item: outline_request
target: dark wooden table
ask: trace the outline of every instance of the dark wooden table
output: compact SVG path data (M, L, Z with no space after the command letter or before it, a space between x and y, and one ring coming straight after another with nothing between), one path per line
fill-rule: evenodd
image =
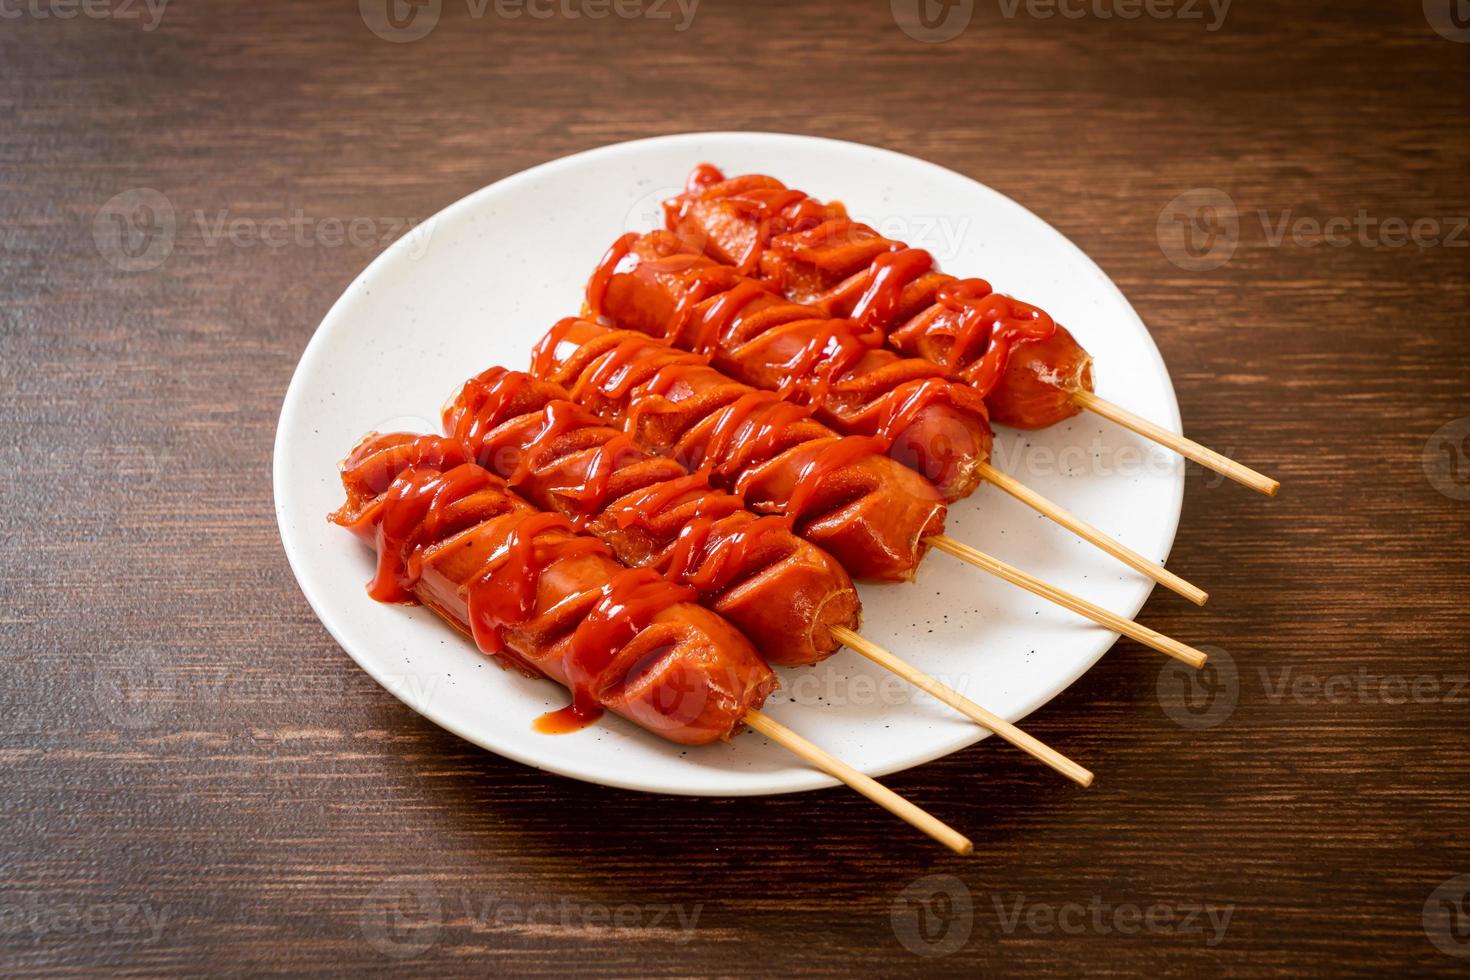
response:
M1462 974L1470 969L1470 762L1467 757L1470 238L1470 30L1434 29L1420 2L1239 2L1224 13L1181 0L1174 15L1127 18L1128 0L1067 6L978 2L970 22L893 15L889 4L701 2L693 14L632 0L610 17L512 17L451 0L389 22L353 4L170 3L156 19L141 0L27 0L0 4L0 199L3 203L0 472L5 473L0 680L0 967L6 974L244 972L588 975L1119 974ZM1191 690L1160 672L1160 657L1127 642L1028 722L1033 733L1100 771L1085 792L990 742L888 781L977 839L974 859L955 859L846 791L736 801L645 797L548 776L487 754L422 720L361 673L316 622L286 566L272 513L270 457L278 406L299 354L328 305L381 247L380 234L524 167L583 148L670 131L744 128L832 135L894 147L974 175L1040 213L1099 261L1148 321L1172 371L1190 433L1283 479L1276 501L1193 473L1172 564L1213 591L1204 610L1158 593L1139 618L1172 635L1206 639L1234 663ZM357 219L360 234L336 245L328 221Z

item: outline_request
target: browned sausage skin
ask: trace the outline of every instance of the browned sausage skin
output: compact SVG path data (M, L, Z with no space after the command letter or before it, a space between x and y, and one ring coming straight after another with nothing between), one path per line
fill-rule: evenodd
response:
M845 435L876 435L887 453L929 478L949 501L971 493L981 480L979 466L989 460L992 438L984 399L967 385L949 380L943 367L917 357L903 357L882 347L882 334L861 330L854 321L786 301L755 280L692 251L672 232L624 236L609 251L588 285L588 308L617 326L639 330L682 349L710 355L712 366L737 380L815 407L817 417Z
M927 253L883 236L869 226L852 220L839 202L822 203L765 175L750 175L728 178L706 163L693 171L685 192L665 204L666 225L689 246L761 279L792 301L818 307L829 315L850 316L883 333L891 349L945 366L952 377L970 384L985 397L994 421L1026 429L1042 428L1076 415L1080 410L1068 396L1074 390L1092 391L1091 358L1069 332L1036 307L996 293L981 279L960 280L937 270Z
M784 518L749 513L739 498L710 486L707 474L691 474L674 459L657 457L637 447L623 432L572 402L562 386L496 367L467 382L443 409L444 430L472 459L509 481L511 487L539 508L564 515L609 545L624 565L653 568L675 581L698 589L701 600L744 632L772 665L793 666L817 663L841 648L830 629L836 625L855 630L860 626L860 603L850 577L836 559L794 534Z
M573 691L572 709L586 721L606 708L664 738L683 744L700 744L731 737L747 711L760 705L777 682L745 636L716 614L687 600L692 592L668 582L649 569L629 570L618 564L601 542L571 530L564 518L538 511L510 491L501 479L465 459L458 445L440 437L399 434L368 435L341 465L347 502L331 519L376 546L379 569L368 591L381 601L422 602L475 640L482 650L512 663L529 675L549 677Z
M796 533L833 555L856 579L904 582L912 577L927 547L925 538L943 531L946 508L942 498L929 481L877 451L876 441L864 436L843 437L810 417L810 410L782 400L778 395L730 380L699 358L632 330L617 330L589 321L569 318L556 324L536 347L531 374L566 386L574 401L625 430L638 445L657 455L673 457L687 468L707 473L712 482L740 495L749 509L759 514L783 514L794 521Z

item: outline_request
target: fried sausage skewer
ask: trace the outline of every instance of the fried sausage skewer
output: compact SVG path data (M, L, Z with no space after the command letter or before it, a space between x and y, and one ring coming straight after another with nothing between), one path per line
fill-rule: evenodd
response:
M990 483L1122 562L1197 604L1205 604L1207 594L1158 562L1141 555L997 469L989 461L991 435L983 399L965 383L948 379L939 364L864 345L882 342L882 333L867 337L854 322L783 300L759 283L688 249L673 233L657 232L642 236L626 234L608 251L587 286L587 308L617 324L669 340L676 347L710 355L714 367L741 381L805 401L816 408L818 416L845 434L877 436L891 456L931 477L948 500L970 492L981 479Z
M810 418L810 410L782 400L778 394L734 382L697 357L636 331L614 329L589 321L570 318L558 322L535 346L531 374L564 385L577 403L624 429L635 444L657 455L671 456L690 469L708 473L712 482L741 496L753 512L785 514L799 534L834 554L856 578L910 579L931 545L1197 668L1206 661L1202 652L1080 599L943 535L944 510L936 491L914 471L883 454L878 439L864 436L842 437Z
M693 602L694 590L670 583L653 571L621 569L601 541L575 533L566 519L539 512L509 492L502 480L466 460L458 445L441 437L401 434L369 435L341 465L347 502L331 519L376 546L379 561L368 594L382 602L422 602L469 633L481 650L511 663L531 676L547 676L573 691L571 716L590 723L606 708L671 741L696 745L732 736L746 710L759 706L776 686L776 678L745 637L717 615Z
M701 602L731 621L751 639L773 665L792 666L818 663L845 645L910 682L1080 784L1090 785L1093 773L859 634L860 604L849 575L835 559L796 534L785 516L751 514L739 498L714 488L705 473L690 473L676 462L638 449L625 434L570 401L563 387L496 366L465 383L442 410L444 435L455 440L468 458L492 471L538 508L563 515L610 546L618 559L631 567L652 567L676 583L696 588Z
M666 227L714 259L761 278L787 298L822 309L830 315L848 316L881 335L892 350L932 361L985 397L994 420L1023 429L1042 428L1089 409L1206 467L1271 497L1280 489L1278 481L1139 417L1094 394L1092 359L1067 330L1039 308L998 293L982 278L961 279L939 272L929 252L883 236L869 226L852 220L839 202L822 203L765 175L749 175L726 179L719 170L705 163L691 172L685 192L665 204Z
M966 855L974 850L970 840L880 784L829 755L758 710L777 681L746 638L715 613L691 601L694 590L670 582L651 569L627 569L617 563L604 543L576 532L565 518L534 509L486 469L467 462L456 443L439 437L399 434L367 436L341 466L348 501L331 518L375 546L379 562L368 593L383 602L421 602L474 640L479 648L530 675L552 678L572 690L569 712L582 723L609 709L655 734L680 744L697 745L731 737L743 725L755 728L955 851Z

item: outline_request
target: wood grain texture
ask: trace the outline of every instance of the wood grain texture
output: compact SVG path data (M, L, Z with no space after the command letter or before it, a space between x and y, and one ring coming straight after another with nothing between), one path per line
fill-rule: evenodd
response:
M389 44L369 31L354 4L171 3L160 20L38 17L59 5L39 0L0 22L0 437L6 487L0 603L0 967L7 975L251 973L702 976L879 974L1464 975L1470 961L1435 948L1423 912L1437 885L1470 871L1470 767L1466 745L1470 635L1467 503L1435 490L1422 461L1439 427L1470 415L1470 233L1434 247L1271 241L1280 216L1433 219L1445 235L1470 212L1470 48L1431 31L1419 2L1239 2L1215 32L1189 19L1038 18L981 0L967 29L946 43L919 43L897 28L888 3L701 3L687 31L653 18L475 17L456 0L422 41ZM1035 210L1098 259L1147 320L1173 374L1189 434L1284 481L1274 502L1194 472L1172 565L1212 591L1204 610L1157 591L1140 619L1171 636L1211 638L1237 665L1234 713L1208 730L1177 725L1183 696L1154 654L1126 642L1028 723L1033 734L1099 771L1085 792L992 741L887 781L977 840L975 859L954 858L847 792L737 801L657 798L574 783L489 756L420 719L355 668L314 619L283 558L272 513L269 460L277 411L295 362L321 315L380 246L238 245L209 233L218 218L422 218L481 185L552 157L630 137L721 127L799 131L888 145L972 174ZM1239 209L1239 248L1221 268L1188 272L1162 254L1155 227L1170 199L1199 187L1223 190ZM179 217L174 250L157 269L123 272L93 238L108 199L142 187L163 193ZM904 888L935 874L952 899L916 919ZM1417 697L1362 677L1426 678ZM1470 465L1462 456L1450 493L1470 497ZM1231 914L1222 935L1194 906Z

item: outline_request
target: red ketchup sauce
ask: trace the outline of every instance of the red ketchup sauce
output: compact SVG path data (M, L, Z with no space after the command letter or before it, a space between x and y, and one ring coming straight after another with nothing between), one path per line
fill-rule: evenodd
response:
M574 631L568 671L573 697L571 705L538 720L538 730L557 733L582 727L596 720L603 711L591 685L628 642L649 625L657 614L670 606L694 599L695 589L674 584L652 569L624 569L602 588L600 600Z
M747 189L738 183L748 178L736 178L726 193L716 186L726 180L718 170L706 164L694 169L677 207L666 207L667 224L671 229L684 219L696 198L709 191L731 212L746 218L757 227L752 246L739 264L743 272L759 268L763 254L770 252L778 281L783 265L812 256L814 251L832 240L855 240L859 225L847 217L839 204L823 205L801 192L765 184ZM995 293L983 278L954 279L940 288L934 303L959 321L943 366L952 373L964 372L965 380L983 396L989 395L1004 373L1012 348L1022 342L1047 340L1056 332L1053 318L1035 306ZM831 288L816 304L829 311L858 296L849 316L865 329L886 332L898 327L897 318L904 289L936 268L930 253L893 241L890 250L876 257L868 268ZM800 243L789 239L798 231L803 231ZM788 241L773 240L784 235Z
M864 456L882 452L884 448L881 440L871 436L848 436L840 439L804 465L795 482L795 487L787 506L787 517L793 520L799 519L813 500L817 491L828 476L858 461Z
M603 255L587 285L585 302L591 316L600 315L608 286L618 267L628 255L633 244L639 236L633 231L619 237ZM567 321L559 321L558 326Z
M489 472L474 464L461 464L442 471L431 465L411 465L396 475L374 510L379 560L368 594L382 602L412 602L422 572L424 551L461 529L451 524L451 507L475 494L500 488ZM505 643L504 630L526 624L534 615L539 584L546 569L559 562L593 553L611 557L608 547L594 538L579 536L542 537L548 532L572 532L572 524L561 515L525 510L502 543L464 587L470 632L479 649L489 655L507 657L537 671ZM674 584L651 569L624 569L602 587L597 603L574 631L565 673L573 699L568 707L537 719L537 730L552 732L572 731L594 721L603 713L594 684L625 646L663 610L694 598L694 588ZM401 448L407 457L445 455L442 439L427 437Z
M811 332L811 337L783 367L783 380L775 393L751 392L725 408L706 451L706 467L717 466L727 476L751 446L743 439L739 445L729 444L751 413L770 401L790 398L797 390L801 392L801 411L789 410L777 420L775 411L760 429L746 434L760 446L779 435L780 426L808 416L825 405L836 382L854 367L874 345L882 345L884 333L875 328L862 328L851 318L828 318ZM710 348L729 331L738 331L746 308L758 298L772 295L767 288L751 279L732 279L701 268L686 273L673 320L665 329L665 338L677 336L692 317L696 322L696 341ZM877 453L886 453L896 439L919 419L925 409L946 396L947 381L935 378L896 389L886 401L881 421L875 432ZM679 378L678 362L660 369L643 391L667 391ZM805 307L789 304L781 308L782 321L773 319L774 325L811 319ZM622 358L638 354L636 342L628 341L628 350L608 359L598 376L611 369ZM635 402L630 411L636 416L641 407ZM705 295L726 285L711 298ZM718 267L718 273L729 273L727 268ZM894 266L902 273L905 265Z
M571 526L581 531L596 514L604 514L613 525L625 528L641 523L647 528L669 507L692 492L703 492L695 501L695 519L703 530L695 539L680 535L669 558L660 564L660 571L675 581L689 584L703 593L718 592L741 572L767 535L790 529L782 520L757 520L728 534L711 535L715 522L741 509L740 499L714 493L706 471L652 484L609 504L610 481L625 454L639 453L629 436L620 433L594 449L580 483L551 490L572 506ZM465 384L450 410L450 427L467 451L478 459L497 458L515 432L497 430L506 420L515 393L523 389L529 376L497 369ZM541 407L542 422L535 435L518 447L521 455L507 483L519 486L542 463L560 438L596 420L571 400L551 400ZM631 345L621 344L583 374L578 386L594 387L622 400L632 382L633 357L648 340L640 336ZM659 369L670 373L687 366L688 355Z
M932 255L923 249L904 248L896 251L885 252L874 259L867 273L866 286L850 315L867 328L881 330L884 326L893 322L904 289L933 268Z
M751 485L763 475L761 467L748 465L747 461L769 455L786 426L810 417L815 407L787 402L777 393L755 390L746 393L721 409L702 451L699 475L719 474L727 479L740 471L730 491L743 500ZM839 439L801 468L780 521L761 522L762 531L792 530L828 477L870 454L884 454L894 438L939 394L939 378L934 385L924 385L890 406L879 436L851 436ZM643 337L629 339L582 371L576 383L575 393L595 388L625 403L622 412L626 426L634 423L646 398L661 396L695 368L704 366L704 360L659 344L655 349L661 361L643 385L625 385L626 366L659 342ZM549 373L558 364L557 350L572 325L562 320L538 343L533 357L538 373ZM605 384L610 381L616 382L611 391Z
M943 365L951 372L964 371L970 384L984 396L988 396L1002 377L1011 351L1016 344L1027 341L1045 341L1054 335L1057 326L1048 314L1034 306L993 292L989 284L980 278L950 281L940 288L935 300L947 310L958 314L960 325Z

